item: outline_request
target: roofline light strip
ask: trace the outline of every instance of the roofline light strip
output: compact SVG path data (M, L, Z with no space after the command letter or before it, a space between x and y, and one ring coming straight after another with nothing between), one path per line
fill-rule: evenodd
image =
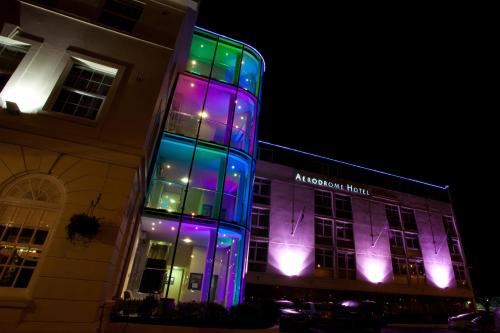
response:
M327 157L312 153L307 152L292 148L276 144L260 140L259 139L259 143L260 143L291 151L318 158L349 166L352 167L380 174L387 176L393 177L407 181L412 182L442 190L448 190L449 185L441 186L418 180L401 176L378 170L366 167L335 159Z

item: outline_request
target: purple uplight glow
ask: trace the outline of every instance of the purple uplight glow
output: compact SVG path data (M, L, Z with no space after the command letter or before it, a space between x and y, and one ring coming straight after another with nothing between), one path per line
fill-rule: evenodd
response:
M307 248L303 247L294 246L286 245L282 245L273 249L275 250L270 252L271 258L270 263L275 267L281 271L284 275L289 276L300 276L301 274L307 266L313 264L307 261L311 261L310 256L311 250Z
M438 287L442 289L449 287L451 283L452 279L452 275L451 268L447 265L440 263L430 263L426 269L428 272L428 279L432 282Z
M378 283L385 282L391 271L391 268L388 261L382 257L366 257L368 258L358 259L358 270L369 282L374 283Z

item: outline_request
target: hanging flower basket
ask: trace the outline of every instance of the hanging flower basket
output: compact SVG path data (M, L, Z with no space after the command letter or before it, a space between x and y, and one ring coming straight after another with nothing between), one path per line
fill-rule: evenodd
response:
M94 208L96 207L100 199L100 194L96 201L92 200L89 208L87 213L78 213L73 215L70 219L70 223L66 226L67 230L68 239L72 241L81 238L85 239L89 241L95 237L99 231L101 226L101 222L102 218L99 218L93 215Z
M75 214L70 218L70 222L67 226L68 239L74 241L77 235L90 240L96 236L99 231L100 227L100 220L102 219L85 213L78 213L80 214Z

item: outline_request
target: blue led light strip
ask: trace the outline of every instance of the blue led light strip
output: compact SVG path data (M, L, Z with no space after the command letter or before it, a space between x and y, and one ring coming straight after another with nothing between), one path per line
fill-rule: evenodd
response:
M279 148L318 158L330 161L352 167L388 176L423 185L435 188L442 190L446 190L450 187L448 185L442 186L429 183L422 181L401 176L382 171L365 167L350 163L311 153L288 147L259 140L259 143Z
M266 66L265 60L264 58L259 51L252 46L246 43L227 36L221 34L198 26L195 26L195 29L200 29L198 30L204 31L208 33L216 35L224 38L244 45L252 50L257 53L262 60L263 64L263 69L265 72Z

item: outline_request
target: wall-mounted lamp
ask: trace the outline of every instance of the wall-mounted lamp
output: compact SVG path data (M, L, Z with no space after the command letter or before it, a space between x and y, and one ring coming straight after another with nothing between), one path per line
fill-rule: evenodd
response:
M21 113L19 108L17 104L15 102L7 101L6 102L5 111L10 114L13 115L18 115Z

